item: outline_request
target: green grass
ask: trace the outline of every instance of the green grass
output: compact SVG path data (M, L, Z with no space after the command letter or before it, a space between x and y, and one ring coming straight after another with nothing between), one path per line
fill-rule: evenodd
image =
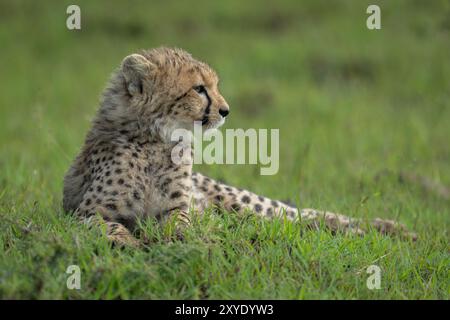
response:
M0 298L90 298L201 298L450 299L449 243L450 203L447 195L412 180L398 179L401 173L423 177L449 187L450 183L450 59L450 4L445 1L376 1L382 9L382 30L370 31L365 27L366 7L374 1L279 1L271 7L252 0L223 2L197 1L195 5L176 1L109 2L77 1L82 11L82 31L69 31L65 28L66 8L72 1L0 1L0 253ZM415 243L369 233L365 238L329 234L326 230L307 231L299 225L280 221L266 222L247 215L206 213L196 221L183 242L175 240L170 231L159 228L151 221L145 222L140 231L151 243L145 250L110 248L100 230L88 230L61 211L62 177L82 144L98 104L98 97L111 72L129 52L161 45L181 46L212 65L221 77L221 89L232 109L225 128L280 128L280 170L276 176L259 176L259 166L243 165L197 166L198 171L273 198L294 200L302 206L324 209L362 218L396 218L418 233L419 240ZM65 269L72 264L81 266L81 290L67 290ZM382 268L381 290L368 290L366 268L373 263Z

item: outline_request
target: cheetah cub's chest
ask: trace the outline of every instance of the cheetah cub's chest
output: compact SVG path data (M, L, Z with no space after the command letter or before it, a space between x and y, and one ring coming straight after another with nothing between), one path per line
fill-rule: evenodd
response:
M145 189L145 193L144 216L158 216L181 206L188 204L192 187L192 182L191 178L192 168L192 164L178 164L172 161L172 155L173 145L169 145L161 143L148 143L141 147L142 151L136 154L131 153L131 157L142 167L140 175L144 177ZM134 173L139 175L139 169Z

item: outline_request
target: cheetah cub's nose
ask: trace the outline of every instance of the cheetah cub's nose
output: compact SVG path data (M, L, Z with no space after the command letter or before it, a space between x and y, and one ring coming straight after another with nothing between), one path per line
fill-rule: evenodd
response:
M219 114L223 117L225 118L229 113L229 109L219 109Z

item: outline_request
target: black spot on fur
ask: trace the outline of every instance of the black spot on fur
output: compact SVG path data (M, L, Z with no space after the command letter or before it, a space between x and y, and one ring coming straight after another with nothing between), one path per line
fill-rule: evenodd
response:
M260 213L262 210L262 205L260 204L255 204L254 209L257 213Z
M291 201L289 200L284 200L282 201L281 202L288 206L293 207L297 206Z
M114 204L106 204L106 206L105 206L107 209L114 210L114 211L117 210L117 206Z
M280 206L279 205L277 201L273 200L271 200L271 205L276 208Z
M135 218L132 216L119 216L116 218L119 223L123 225L127 228L129 229L133 227L135 223Z
M243 203L249 204L251 201L250 197L246 195L244 195L241 200L242 200Z
M171 192L170 198L172 199L177 198L181 196L181 192L177 191L176 191L172 193Z
M241 208L239 204L238 203L234 203L231 205L231 209L235 211L240 211Z

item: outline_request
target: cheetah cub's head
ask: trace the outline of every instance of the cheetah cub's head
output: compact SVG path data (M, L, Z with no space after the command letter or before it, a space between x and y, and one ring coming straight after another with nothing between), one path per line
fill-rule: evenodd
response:
M194 122L200 122L204 131L220 127L224 122L230 108L218 90L219 79L214 70L206 64L195 59L188 53L180 49L159 48L127 56L122 63L121 70L132 109L137 113L139 123L149 126L164 138L169 139L173 130L181 128L193 131Z

